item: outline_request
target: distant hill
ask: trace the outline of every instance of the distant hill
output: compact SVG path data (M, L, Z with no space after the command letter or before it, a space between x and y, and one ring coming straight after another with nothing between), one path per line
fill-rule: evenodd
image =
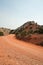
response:
M0 36L7 35L9 34L10 30L11 29L4 28L0 28Z
M36 23L34 22L36 21L29 21L27 22L15 30L15 34L17 39L24 40L25 41L34 43L39 45L43 45L43 25L39 25Z

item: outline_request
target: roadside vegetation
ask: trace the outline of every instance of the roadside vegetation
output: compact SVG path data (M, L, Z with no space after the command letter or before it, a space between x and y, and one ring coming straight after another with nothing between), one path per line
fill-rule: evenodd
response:
M0 32L0 36L3 36L4 35L3 32Z
M17 39L20 39L25 41L32 42L39 45L43 46L43 42L42 42L43 38L42 36L41 39L42 37L42 40L41 40L39 39L40 35L42 35L43 36L43 30L43 26L38 25L38 24L33 21L30 21L26 23L20 27L16 29L15 34ZM33 36L36 35L37 36L36 39L35 39L31 36ZM37 41L38 41L40 40L40 42L37 43ZM35 40L36 40L36 42L34 41ZM39 37L38 36L39 34Z

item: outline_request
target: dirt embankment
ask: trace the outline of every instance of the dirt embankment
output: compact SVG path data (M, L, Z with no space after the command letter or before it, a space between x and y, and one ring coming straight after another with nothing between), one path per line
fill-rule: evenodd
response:
M33 44L24 42L16 39L14 35L10 35L6 36L0 37L0 65L43 65L43 47L38 46Z

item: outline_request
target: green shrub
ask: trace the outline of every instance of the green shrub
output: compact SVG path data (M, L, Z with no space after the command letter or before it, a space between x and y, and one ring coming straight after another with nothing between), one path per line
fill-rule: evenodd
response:
M33 30L32 29L27 32L29 34L33 34Z
M34 32L34 33L43 34L43 28L39 28L38 30L37 28Z
M43 40L41 43L40 41L40 45L43 46Z
M8 33L11 34L15 34L15 30L12 30Z
M0 36L3 36L4 35L3 32L0 32Z
M26 36L26 31L25 30L20 33L22 35L20 36L24 36L22 37Z
M39 30L35 30L34 33L39 33Z
M39 28L39 32L38 30L39 34L43 34L43 28Z

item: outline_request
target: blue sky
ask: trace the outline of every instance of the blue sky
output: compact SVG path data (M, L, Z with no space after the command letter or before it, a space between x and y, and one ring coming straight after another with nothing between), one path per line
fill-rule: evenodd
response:
M0 27L5 27L9 28L14 29L20 26L27 21L33 20L37 22L39 24L43 24L43 0L0 0Z

